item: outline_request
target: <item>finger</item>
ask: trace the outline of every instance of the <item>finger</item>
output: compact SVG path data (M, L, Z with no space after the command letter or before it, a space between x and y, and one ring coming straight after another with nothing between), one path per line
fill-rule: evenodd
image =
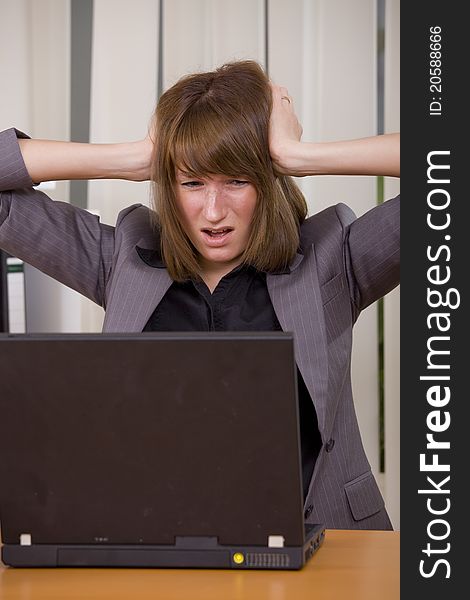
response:
M290 98L287 88L283 86L277 85L272 82L269 83L271 83L271 87L273 98L274 100L280 102L284 96L285 99L285 97Z
M289 105L293 105L293 99L291 95L289 93L287 88L285 87L280 86L279 89L279 97L280 101Z

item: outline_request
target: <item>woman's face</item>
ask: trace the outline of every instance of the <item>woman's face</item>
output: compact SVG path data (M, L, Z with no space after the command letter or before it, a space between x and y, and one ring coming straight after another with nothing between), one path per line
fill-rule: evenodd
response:
M257 193L254 185L244 177L235 178L224 175L214 175L197 178L177 169L176 180L176 198L185 231L200 255L202 270L218 270L227 273L240 264L242 255L247 246L251 230L251 225L257 200Z

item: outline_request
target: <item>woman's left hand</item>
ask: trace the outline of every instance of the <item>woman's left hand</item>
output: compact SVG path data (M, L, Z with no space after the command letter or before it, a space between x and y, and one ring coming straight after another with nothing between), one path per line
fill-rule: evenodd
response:
M272 108L269 126L269 147L275 170L281 174L290 175L297 175L297 173L295 157L301 143L302 127L295 113L293 100L286 88L275 84L271 82L272 98Z

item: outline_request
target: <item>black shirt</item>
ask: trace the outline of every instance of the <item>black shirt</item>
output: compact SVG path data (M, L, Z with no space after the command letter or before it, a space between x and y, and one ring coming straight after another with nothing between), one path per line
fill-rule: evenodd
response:
M277 318L268 293L265 274L257 271L251 267L238 267L222 278L212 294L204 282L190 280L173 283L147 322L144 331L280 331L281 327ZM299 407L304 498L306 497L311 477L321 444L316 413L314 406L299 370L298 375ZM139 252L143 260L151 266L161 267L161 261Z

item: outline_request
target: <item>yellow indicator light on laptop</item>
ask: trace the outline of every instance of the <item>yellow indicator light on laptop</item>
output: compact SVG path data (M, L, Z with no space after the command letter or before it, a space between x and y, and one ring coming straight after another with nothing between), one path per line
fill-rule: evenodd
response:
M245 559L243 554L239 552L238 552L233 555L233 562L236 564L241 564L243 563Z

